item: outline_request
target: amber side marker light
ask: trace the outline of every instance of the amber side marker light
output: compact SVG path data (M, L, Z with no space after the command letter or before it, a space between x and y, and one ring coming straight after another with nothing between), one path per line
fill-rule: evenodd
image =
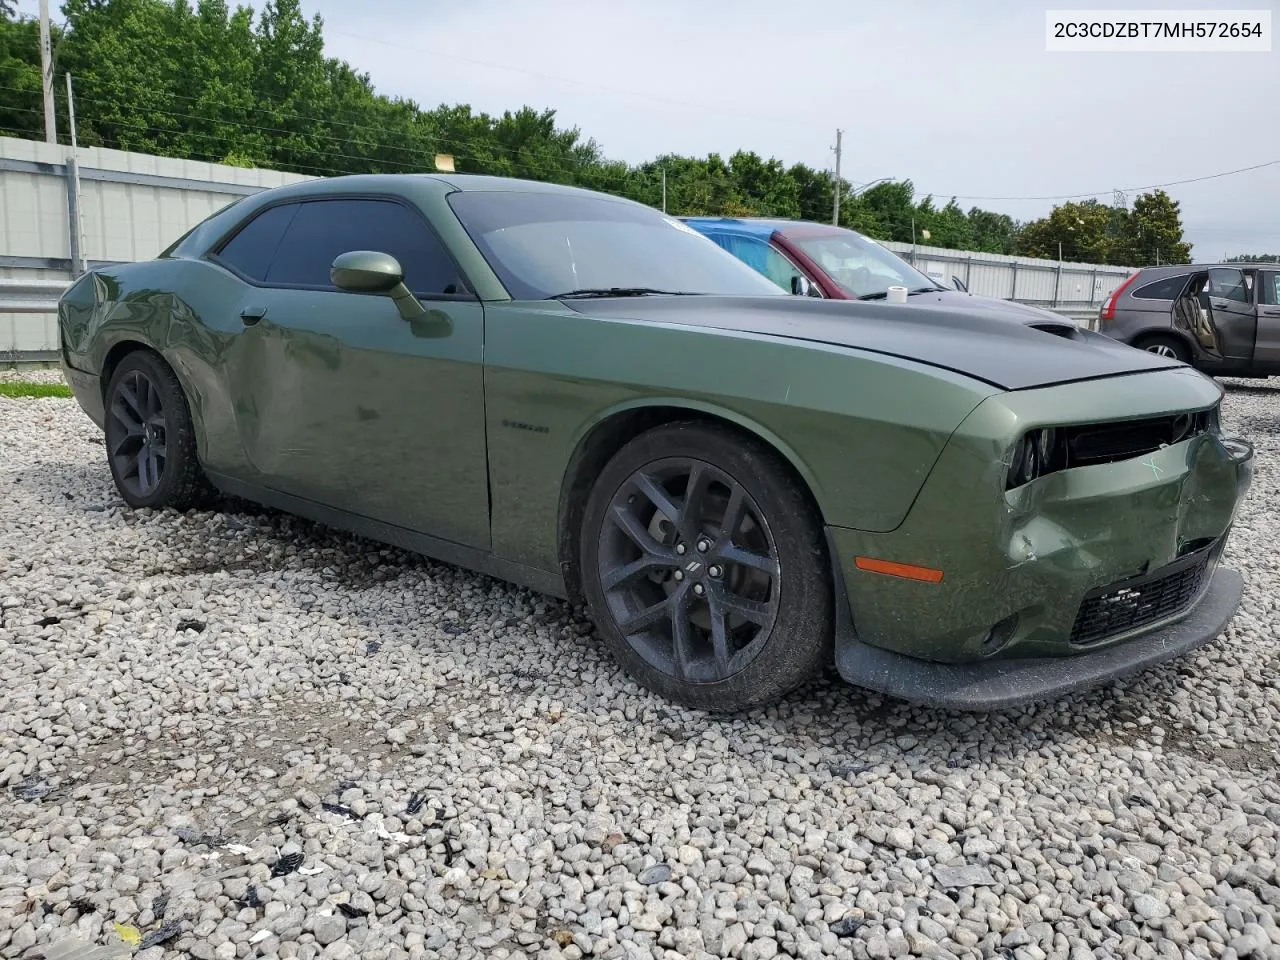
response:
M913 580L931 583L939 583L944 577L943 571L931 568L860 556L855 558L855 565L858 569Z

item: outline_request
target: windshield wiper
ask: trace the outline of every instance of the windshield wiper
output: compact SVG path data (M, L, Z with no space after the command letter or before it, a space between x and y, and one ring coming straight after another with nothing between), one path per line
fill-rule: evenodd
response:
M607 288L582 288L546 297L545 299L592 298L619 297L633 297L653 295L693 295L683 291L671 291L645 287L611 287Z
M884 299L887 298L887 291L882 291L865 294L856 298L863 301ZM913 295L934 292L944 289L940 287L928 287L915 289L908 291L908 295Z

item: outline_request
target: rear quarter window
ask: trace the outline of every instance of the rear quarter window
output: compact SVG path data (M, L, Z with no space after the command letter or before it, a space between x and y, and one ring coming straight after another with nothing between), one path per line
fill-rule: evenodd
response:
M1176 275L1149 283L1135 290L1130 296L1134 299L1171 301L1177 298L1184 288L1189 275Z
M231 237L216 254L218 259L244 276L261 283L267 275L285 232L297 212L298 204L284 204L268 208L256 216Z

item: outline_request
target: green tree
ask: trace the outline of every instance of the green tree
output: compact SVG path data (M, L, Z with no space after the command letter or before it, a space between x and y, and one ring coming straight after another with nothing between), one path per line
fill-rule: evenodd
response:
M973 225L953 197L945 206L923 220L924 227L929 230L931 236L928 242L934 246L957 249L973 249L975 234Z
M1259 254L1255 255L1243 254L1226 258L1224 262L1229 263L1280 263L1280 254Z
M834 202L832 178L826 171L818 171L803 164L794 164L787 173L796 185L796 196L799 207L798 217L804 220L829 222Z
M1183 264L1191 262L1191 245L1184 241L1179 204L1171 199L1162 189L1140 195L1135 199L1132 212L1127 219L1122 244L1125 264L1137 266L1155 263Z
M799 186L777 159L764 160L753 152L738 151L729 159L728 174L735 184L744 204L768 216L791 218L799 218L801 210Z
M11 9L0 13L0 135L18 136L36 138L42 136L43 124L42 89L39 64L39 34L37 21L28 18L17 19Z
M1048 216L1025 224L1019 232L1014 250L1019 255L1048 259L1058 259L1060 250L1063 259L1078 262L1107 263L1125 263L1124 259L1115 259L1115 239L1111 233L1113 214L1112 208L1093 199L1082 202L1068 202L1054 208Z
M967 212L973 235L971 250L1009 255L1014 252L1019 226L1011 217L974 207Z

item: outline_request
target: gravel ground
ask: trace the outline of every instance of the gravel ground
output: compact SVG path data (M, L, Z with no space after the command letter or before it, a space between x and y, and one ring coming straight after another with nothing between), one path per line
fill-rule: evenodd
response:
M1279 957L1280 676L1275 608L1280 599L1275 502L1280 475L1280 389L1232 388L1224 419L1258 445L1258 474L1228 555L1248 580L1244 606L1223 640L1124 684L1002 716L976 717L910 707L822 679L779 707L748 719L716 720L672 706L630 684L600 650L583 618L561 603L268 511L232 506L222 513L132 513L119 508L96 431L71 400L0 400L0 947L3 957L39 956L39 945L69 937L101 945L138 940L135 956L389 958L420 957L943 957Z
M63 384L65 381L60 369L8 369L0 368L0 382L30 382L46 384Z

